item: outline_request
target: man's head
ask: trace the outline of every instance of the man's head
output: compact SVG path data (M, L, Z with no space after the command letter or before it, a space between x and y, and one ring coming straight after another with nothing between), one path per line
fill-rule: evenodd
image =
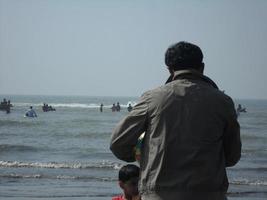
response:
M139 174L140 168L135 165L130 164L123 166L119 171L119 185L122 189L124 191L124 195L127 197L130 197L138 195L138 186Z
M201 49L196 45L186 42L182 41L170 46L167 50L165 54L165 64L167 65L170 72L173 73L174 71L188 69L194 69L202 73L203 73L204 67L204 63L202 62L203 58L203 55Z

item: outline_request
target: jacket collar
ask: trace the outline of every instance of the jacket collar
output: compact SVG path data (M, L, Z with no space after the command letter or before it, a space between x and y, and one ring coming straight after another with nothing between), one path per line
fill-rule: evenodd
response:
M175 71L173 76L171 80L170 77L167 82L170 82L174 80L190 78L191 79L198 79L202 80L207 83L211 85L213 87L217 89L218 89L218 87L210 78L195 70L191 69L189 70L181 70Z

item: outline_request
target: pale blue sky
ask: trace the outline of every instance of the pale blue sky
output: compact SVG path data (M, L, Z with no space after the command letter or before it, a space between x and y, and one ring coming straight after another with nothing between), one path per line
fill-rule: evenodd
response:
M168 72L164 64L164 54L169 45L182 40L195 43L201 47L204 53L205 73L216 82L221 89L234 98L254 98L267 99L267 69L266 65L267 53L267 0L232 0L226 1L204 0L189 0L185 1L173 0L134 1L128 0L9 0L0 0L0 94L31 94L64 95L123 96L139 96L145 91L156 87L164 83L168 76Z

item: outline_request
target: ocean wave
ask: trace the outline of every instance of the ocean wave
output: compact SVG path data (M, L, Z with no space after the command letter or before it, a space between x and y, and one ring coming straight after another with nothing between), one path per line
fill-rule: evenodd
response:
M26 175L18 174L10 173L12 174L0 174L0 177L3 178L41 178L44 177L40 174L30 174Z
M27 107L27 108L31 106L35 107L42 106L43 106L43 103L31 103L17 102L18 103L15 102L13 103L12 103L14 107Z
M252 197L251 199L259 199L256 197L260 197L259 200L264 198L260 198L262 197L266 197L267 196L267 192L265 191L261 191L253 190L255 191L251 190L253 191L233 191L227 192L227 196L230 197L238 197L242 199L249 199L248 197ZM241 197L246 197L244 198Z
M87 104L81 103L51 103L48 105L57 108L98 108L100 107L100 103L91 103ZM35 107L39 107L43 106L43 103L26 103L23 102L19 103L13 103L14 107L27 107L31 106ZM127 104L121 104L120 106L123 108L127 108L130 103L133 107L136 103L137 102L130 101L129 100ZM105 108L111 108L112 106L112 104L102 106Z
M67 103L69 104L61 103L55 104L51 103L53 104L48 104L51 105L53 107L58 107L73 108L98 108L101 106L98 104L89 104L73 103Z
M12 173L8 174L0 174L0 178L6 178L23 179L67 179L84 180L88 180L101 181L105 181L109 182L112 181L116 181L117 179L110 177L104 177L86 176L79 176L61 175L57 175L39 174L21 174Z
M267 167L237 167L235 168L230 168L227 170L232 171L254 171L261 172L259 171L263 172L266 172L267 171Z
M18 126L22 127L20 126L27 127L34 126L38 126L44 122L38 121L32 121L20 119L18 120L1 120L0 127L5 126Z
M53 174L54 175L42 174L21 174L11 173L9 174L0 174L0 178L5 178L32 179L66 179L85 180L105 181L114 181L118 180L116 178L108 177L103 177L89 176L85 175L81 176L61 175ZM235 185L239 185L258 186L267 186L267 181L263 180L249 180L244 178L241 178L230 181L229 183Z
M94 163L63 163L51 162L47 163L31 162L27 162L9 161L0 161L0 167L15 168L50 168L61 169L59 168L68 169L91 169L95 168L112 169L120 169L121 165L120 163L117 163L109 161L105 161Z
M17 151L21 152L30 151L37 151L37 148L33 147L34 146L18 145L4 144L0 144L0 152L4 152Z
M49 198L53 199L57 198L56 199L60 198L60 199L81 198L98 198L100 197L101 199L106 198L104 199L109 199L113 196L115 196L119 194L117 193L107 193L101 192L101 194L66 194L51 194L47 193L47 194L38 195L22 196L23 200L25 196L26 199L45 199L43 198L47 199ZM13 200L15 196L16 198L17 196L11 193L12 194L5 195L7 194L3 195L1 193L1 197L10 198L10 196ZM20 195L19 197L21 197Z
M228 182L230 182L230 184L237 185L243 185L258 186L267 186L267 181L265 180L249 180L245 178L237 178Z

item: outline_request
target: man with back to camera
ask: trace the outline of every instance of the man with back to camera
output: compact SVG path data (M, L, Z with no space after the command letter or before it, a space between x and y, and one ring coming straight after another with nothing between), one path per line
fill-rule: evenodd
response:
M110 148L114 155L120 159L129 162L135 161L134 148L140 135L145 131L145 135L141 152L139 190L143 200L225 200L228 187L228 180L226 172L226 167L234 166L240 158L241 154L240 128L238 123L234 104L231 98L220 91L214 82L208 77L203 75L204 66L202 50L197 46L187 42L180 42L169 47L165 54L165 62L171 75L166 84L143 94L138 103L134 106L132 111L117 125L113 132L111 139Z

